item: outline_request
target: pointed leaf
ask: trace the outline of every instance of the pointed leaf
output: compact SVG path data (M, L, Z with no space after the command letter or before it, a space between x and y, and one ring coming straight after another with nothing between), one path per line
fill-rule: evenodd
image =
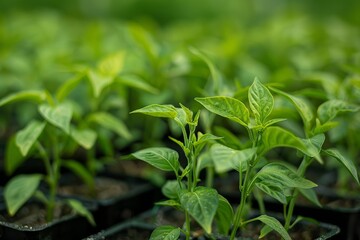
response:
M315 205L319 207L323 207L322 206L320 202L314 189L303 189L299 188L300 193L308 200Z
M159 92L158 88L157 90L153 85L151 85L144 80L139 77L140 76L132 75L127 75L125 76L121 76L115 79L115 81L121 84L126 85L133 88L139 89L144 91L149 92L153 94L158 94Z
M77 129L74 127L72 127L71 130L71 137L81 146L86 149L90 149L94 146L97 136L96 132L90 129Z
M75 212L81 216L85 217L89 222L91 224L94 226L96 225L95 221L90 211L79 201L75 199L68 199L66 200L69 205Z
M47 96L46 92L42 91L32 90L28 90L26 91L22 91L11 94L1 99L0 100L0 107L1 107L7 104L19 101L27 101L29 100L37 102L44 102L42 101L46 100Z
M207 110L223 117L227 118L240 124L247 127L250 121L249 118L249 111L245 105L240 101L234 98L222 96L214 96L216 97L195 98L196 102L197 101L204 106Z
M151 233L150 240L178 240L180 236L180 228L175 227L167 225L162 226L158 227Z
M215 140L221 139L223 137L219 137L209 133L204 134L200 134L200 131L198 134L198 139L194 144L194 146L200 145L200 144Z
M271 113L274 105L274 101L273 97L268 89L256 78L255 79L253 83L250 87L248 93L248 95L250 107L255 117L255 120L257 124L262 125L264 124L266 119Z
M269 163L261 169L261 170L256 176L257 180L265 184L269 181L269 184L274 183L287 187L294 188L312 188L317 186L316 184L311 181L299 176L293 171L283 164L279 163Z
M178 181L174 180L170 180L172 181L168 181L163 185L161 190L162 190L163 195L170 199L178 199L178 194L181 190L186 188L185 184L181 183L183 185L181 186L180 187Z
M6 145L5 156L5 160L4 165L6 173L9 175L13 174L16 169L25 161L25 159L21 153L19 148L17 147L15 137L11 137L8 141Z
M318 161L322 162L319 153L316 148L316 147L311 144L311 141L307 141L297 137L292 133L285 129L278 127L272 126L267 128L266 128L262 135L262 139L264 146L264 152L276 147L287 147L294 148L299 150L305 154L311 157L315 157Z
M238 171L242 171L246 169L248 161L250 161L253 157L256 152L255 148L246 149L242 150L236 150L225 146L220 144L214 144L211 148L211 156L213 160L215 168L218 173L221 173L226 172L232 169L234 169Z
M232 220L234 216L234 214L233 209L231 205L228 201L227 199L220 195L218 195L219 199L219 202L215 217L215 221L216 220L219 233L222 234L227 235L232 225Z
M155 203L156 205L161 206L165 206L172 207L177 209L181 209L181 206L179 200L170 199L168 200L160 201Z
M204 187L198 187L192 192L185 190L180 193L180 202L182 206L201 226L207 233L211 233L212 226L212 222L216 213L218 207L219 199L217 191L215 189Z
M68 80L59 87L56 93L56 99L61 102L62 101L69 95L72 90L76 88L83 79L84 75L84 73L79 73L74 77Z
M84 166L80 163L74 160L65 160L67 161L62 161L61 165L64 167L68 168L70 170L84 182L88 187L89 188L93 188L95 185L95 180L93 176L85 166Z
M275 231L279 233L284 240L291 240L291 238L285 229L278 220L273 217L271 217L266 215L262 215L256 218L252 219L252 221L257 220L258 220L262 222L271 228Z
M94 96L97 98L100 97L101 94L104 88L108 86L114 81L114 77L113 76L105 75L102 74L93 70L89 70L88 73L88 78L93 89Z
M92 114L88 117L88 121L97 123L98 124L106 129L110 130L114 132L120 136L128 140L129 140L133 137L132 136L130 132L124 122L110 114L106 112L97 112Z
M159 148L153 147L155 148L149 148L138 151L132 154L134 157L140 160L144 161L157 168L164 171L171 171L178 172L179 168L179 162L178 160L179 156L177 152L171 149L162 147L157 147Z
M114 77L122 70L124 62L125 56L125 52L118 52L108 56L101 60L97 67L98 70L102 75Z
M6 185L4 189L4 197L5 201L8 211L11 216L15 215L18 210L33 196L39 185L42 178L41 174L33 174L31 175L18 175L11 179Z
M325 102L319 106L318 111L318 116L321 122L324 123L328 122L335 118L339 113L344 112L355 112L360 110L360 107L353 104L351 104L341 100L337 100L333 99Z
M280 202L280 203L285 204L287 203L286 195L285 194L283 185L278 183L277 181L272 181L268 179L267 179L263 181L256 182L256 186L261 190L270 196L274 198Z
M61 129L66 133L69 134L70 132L70 124L72 116L72 110L69 104L60 104L54 107L51 106L46 104L43 104L39 106L39 111L40 113L48 122Z
M157 104L154 104L143 107L143 108L132 111L131 113L140 113L156 117L161 117L174 119L177 115L178 113L175 107L171 105L163 105Z
M311 105L304 99L297 96L294 96L290 94L284 92L280 90L274 88L270 88L270 89L283 96L290 100L295 107L299 113L303 121L304 125L307 130L309 130L311 129L311 125L313 121L314 117L314 114L311 108Z
M334 158L342 164L351 174L358 184L360 184L359 181L358 175L357 168L353 161L350 159L344 156L339 150L335 149L327 149L329 150L324 150L324 153Z
M16 135L16 144L19 148L23 156L27 156L28 153L31 148L35 143L43 131L47 123L43 122L39 122L35 120L29 123L25 128L19 131Z

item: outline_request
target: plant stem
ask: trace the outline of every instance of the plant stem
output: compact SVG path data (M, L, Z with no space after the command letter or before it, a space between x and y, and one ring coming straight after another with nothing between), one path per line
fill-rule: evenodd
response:
M186 237L186 240L189 240L190 238L191 229L190 231L191 227L190 226L190 217L188 212L186 210L185 212L185 217L186 221L185 219L186 223L185 222L186 226L186 233L185 231L186 235L185 233Z
M290 227L291 221L293 214L293 212L297 198L299 194L299 190L297 189L296 188L293 192L292 197L289 204L287 208L286 207L284 208L285 222L284 228L288 231ZM299 175L299 176L303 177L306 171L307 167L311 164L312 160L313 159L308 156L304 156L304 157L297 171L297 172Z

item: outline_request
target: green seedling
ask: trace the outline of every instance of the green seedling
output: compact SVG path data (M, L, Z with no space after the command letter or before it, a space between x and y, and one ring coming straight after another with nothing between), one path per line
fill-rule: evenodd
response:
M72 113L72 107L66 103L56 103L49 93L45 91L25 91L10 95L0 101L0 106L12 103L18 101L25 101L34 102L42 120L30 120L24 128L16 132L15 136L8 141L5 162L7 173L12 174L28 158L32 157L38 159L43 162L45 173L23 174L14 175L4 188L4 197L8 212L12 216L27 202L33 197L35 197L44 203L47 209L47 220L51 221L54 216L55 205L57 201L56 196L58 186L61 175L60 169L68 163L62 157L62 152L67 142L72 138L76 140L80 140L80 138L74 137L74 132L71 125ZM91 214L78 200L70 199L63 200L77 213L84 216L93 224L95 224L94 220ZM46 182L49 191L42 191L40 187L40 182ZM88 140L79 142L82 144Z
M178 239L182 231L185 235L187 240L191 238L191 221L195 220L203 229L209 235L212 231L212 224L214 220L218 223L219 232L225 233L229 230L231 223L233 212L229 203L225 198L218 194L216 190L210 187L198 186L200 180L199 174L204 165L199 164L199 156L206 145L211 142L220 138L208 133L204 134L195 131L199 121L200 111L194 115L192 111L181 104L181 108L176 108L172 105L164 105L154 104L134 111L131 113L139 113L156 117L171 119L181 129L183 140L181 141L171 137L169 138L181 147L185 158L182 162L178 152L170 148L164 147L155 147L143 149L132 154L135 158L146 162L163 171L173 172L175 176L175 180L169 181L164 185L162 190L164 195L169 199L156 204L160 205L173 207L185 213L185 223L183 228L172 226L161 226L155 229L150 239Z
M285 128L272 125L286 120L282 118L271 118L271 114L274 106L274 99L268 88L263 85L258 79L255 79L248 91L248 108L244 103L237 99L232 97L220 96L196 98L198 102L211 112L231 120L239 124L245 128L248 134L249 142L246 149L234 149L224 145L218 144L214 144L211 148L211 154L215 167L218 172L225 172L233 169L239 172L239 189L241 197L240 202L235 212L230 239L235 239L239 228L243 228L249 223L253 221L260 221L265 224L260 236L263 236L269 232L269 229L277 231L283 239L290 239L287 231L278 220L265 214L265 210L261 209L262 215L256 218L250 219L246 219L246 211L250 204L250 198L259 190L285 204L289 196L288 191L292 189L305 189L310 191L317 185L297 174L289 164L278 161L271 161L266 159L266 153L275 148L284 147L296 149L306 155L318 160L320 162L322 161L314 144L306 139L301 139Z

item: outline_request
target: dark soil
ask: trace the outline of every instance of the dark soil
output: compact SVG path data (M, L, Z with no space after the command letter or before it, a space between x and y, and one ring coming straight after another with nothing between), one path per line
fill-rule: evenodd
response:
M34 228L42 226L48 223L46 219L46 211L45 207L40 204L36 203L29 203L19 209L15 216L9 216L6 212L0 215L2 221L16 224L21 225L25 228ZM64 204L58 203L55 208L54 216L54 220L59 219L64 216L73 214L71 210L68 206Z
M109 199L121 195L123 195L128 192L130 188L129 184L124 181L119 180L105 177L96 177L95 182L95 190L93 194L84 183L77 181L71 184L67 184L59 187L58 192L60 195L73 196L92 198L98 200Z

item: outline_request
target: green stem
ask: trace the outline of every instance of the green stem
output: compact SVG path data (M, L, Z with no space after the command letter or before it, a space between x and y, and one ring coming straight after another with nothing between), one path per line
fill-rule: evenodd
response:
M298 189L294 189L290 202L287 208L285 206L284 210L285 220L285 224L284 226L287 231L288 231L290 227L294 209L297 198L299 194L299 190ZM305 155L297 171L298 175L302 177L303 177L305 173L307 168L311 163L313 159Z
M190 228L191 230L190 223L190 217L188 212L186 211L185 210L185 215L186 221L185 219L186 223L185 222L186 226L186 230L185 234L186 236L186 240L189 240L190 238L191 232Z

